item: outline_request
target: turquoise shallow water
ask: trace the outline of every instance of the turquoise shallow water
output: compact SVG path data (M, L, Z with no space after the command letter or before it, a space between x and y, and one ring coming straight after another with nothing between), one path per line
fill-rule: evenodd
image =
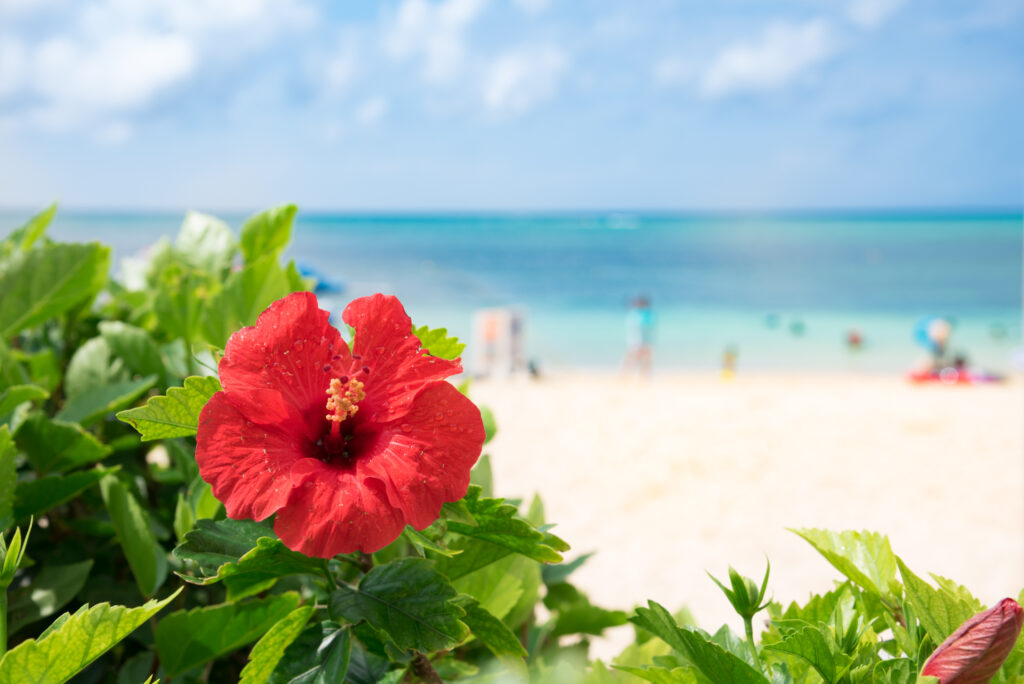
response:
M907 212L895 214L715 216L653 214L353 215L299 214L289 255L346 283L345 299L380 290L400 295L416 322L444 326L468 338L474 309L509 305L526 313L526 353L545 367L616 367L623 355L625 306L635 294L650 295L658 321L655 361L659 368L716 368L725 345L737 346L741 369L777 369L901 371L924 353L912 340L912 326L922 315L948 315L956 321L951 348L965 352L972 361L998 371L1008 370L1011 351L1021 344L1022 222L1020 214ZM131 254L176 231L180 216L166 214L65 213L57 217L51 233L60 239L99 240L112 244L118 257ZM861 352L849 352L842 341L852 327L860 331L866 342ZM0 214L0 225L12 227L25 215ZM804 326L802 336L789 332L793 323ZM243 216L225 216L236 227Z

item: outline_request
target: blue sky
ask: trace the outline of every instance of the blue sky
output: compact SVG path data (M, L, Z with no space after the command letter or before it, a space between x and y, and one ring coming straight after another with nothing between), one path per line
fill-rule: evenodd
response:
M34 207L58 198L65 208L252 209L292 200L306 209L433 210L659 209L718 210L942 206L1021 208L1024 192L1024 6L1019 0L602 0L399 0L384 3L251 0L0 0L0 207Z

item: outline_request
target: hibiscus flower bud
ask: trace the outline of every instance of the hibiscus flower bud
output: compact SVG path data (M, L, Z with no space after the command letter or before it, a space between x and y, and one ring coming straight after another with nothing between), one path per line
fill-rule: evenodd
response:
M1000 668L1014 646L1024 622L1024 612L1019 604L1011 598L1006 598L995 606L968 619L937 648L926 663L921 674L938 678L941 684L983 684L991 679Z

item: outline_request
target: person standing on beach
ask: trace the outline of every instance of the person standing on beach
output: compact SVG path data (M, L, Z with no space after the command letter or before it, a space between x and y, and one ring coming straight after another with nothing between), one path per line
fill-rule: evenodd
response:
M626 355L623 362L623 372L634 369L644 376L650 376L652 364L652 350L655 322L655 318L650 303L650 299L645 296L638 296L633 301L626 318Z

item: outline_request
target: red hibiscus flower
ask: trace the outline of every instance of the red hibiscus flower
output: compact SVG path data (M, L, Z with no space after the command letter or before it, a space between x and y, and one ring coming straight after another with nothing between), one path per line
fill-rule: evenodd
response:
M328 322L328 312L319 309L314 294L302 292L278 300L260 315L256 325L236 332L229 340L218 370L224 390L213 395L200 414L196 454L200 472L231 518L265 519L276 512L275 531L289 548L320 558L355 551L374 552L395 540L407 523L420 530L437 519L442 502L456 501L466 494L470 473L483 445L484 431L479 408L443 379L461 371L461 363L428 356L412 331L411 322L397 298L379 294L355 300L344 310L343 320L355 329L352 349Z

